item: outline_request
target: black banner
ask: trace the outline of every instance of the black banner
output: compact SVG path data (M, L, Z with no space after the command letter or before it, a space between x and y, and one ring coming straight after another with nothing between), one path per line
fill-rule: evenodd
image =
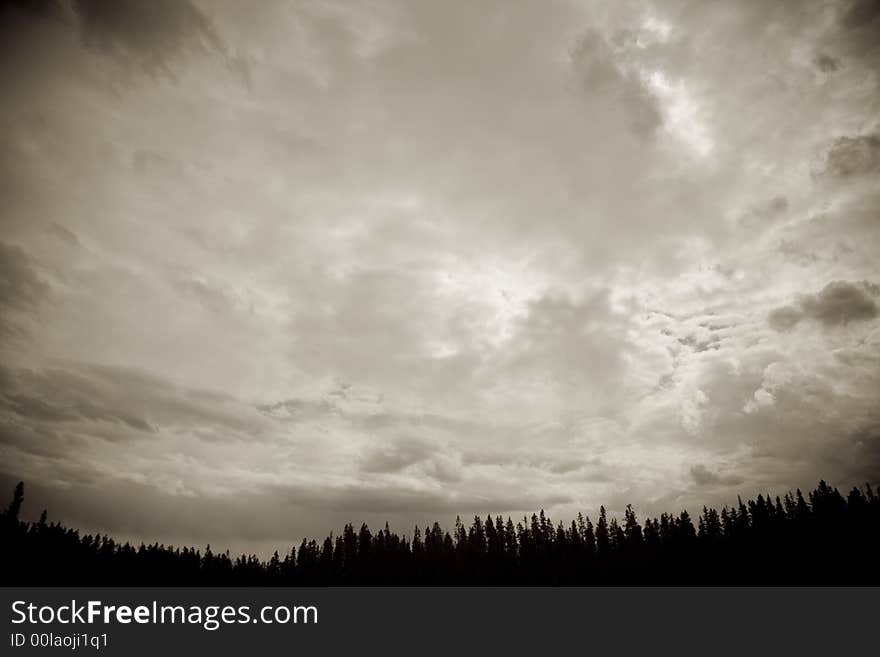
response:
M613 649L616 654L705 654L779 651L783 654L848 654L872 646L878 592L876 588L254 588L205 589L123 588L3 588L2 593L4 632L3 655L70 654L129 655L186 654L239 655L249 650L261 653L388 654L546 654L547 649L571 649L575 655Z

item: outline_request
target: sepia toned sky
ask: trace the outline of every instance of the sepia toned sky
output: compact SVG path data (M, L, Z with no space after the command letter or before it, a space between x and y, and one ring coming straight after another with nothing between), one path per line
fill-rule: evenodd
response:
M828 482L843 487L880 479L880 8L876 0L706 3L699 1L372 2L1 0L0 16L0 485L27 482L26 512L127 538L266 551L363 521L397 528L488 513L518 516L543 507L556 520L633 503L640 516Z

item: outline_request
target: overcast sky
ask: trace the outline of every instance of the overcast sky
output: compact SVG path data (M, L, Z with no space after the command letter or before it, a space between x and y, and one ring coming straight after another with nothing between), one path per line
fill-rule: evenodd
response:
M412 525L489 513L517 516L544 507L555 520L633 502L640 516L828 481L842 487L880 479L880 2L592 2L317 2L2 0L0 48L0 484L27 483L26 511L123 537L264 551L364 520L410 532Z

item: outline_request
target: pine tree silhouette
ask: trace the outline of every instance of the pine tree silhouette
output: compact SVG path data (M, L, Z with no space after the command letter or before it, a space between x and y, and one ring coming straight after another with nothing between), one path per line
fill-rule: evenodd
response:
M13 498L9 505L5 511L5 517L11 521L16 521L18 520L21 508L24 498L24 483L20 481L16 486L13 493Z
M871 486L853 487L845 496L824 480L805 497L800 490L774 498L764 494L718 511L704 505L695 528L687 510L645 519L642 527L632 506L626 505L621 519L611 517L602 505L596 527L581 513L567 526L541 511L515 524L511 518L476 516L468 527L459 518L451 535L436 522L423 530L415 526L411 539L394 533L388 525L374 534L365 523L357 533L349 522L339 536L329 535L321 542L305 537L282 558L276 550L266 562L253 555L231 556L228 552L153 544L119 544L110 536L85 534L50 521L44 509L35 523L22 520L24 484L16 485L11 502L0 515L0 574L8 585L98 585L102 584L197 585L504 584L879 584L880 578L876 547L880 542L880 500Z

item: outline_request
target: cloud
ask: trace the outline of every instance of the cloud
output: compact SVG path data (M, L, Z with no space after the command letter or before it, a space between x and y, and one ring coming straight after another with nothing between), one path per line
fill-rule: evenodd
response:
M611 307L608 290L599 290L579 300L551 292L529 302L525 313L517 322L509 346L509 374L504 375L514 379L545 376L564 387L572 385L592 390L598 397L613 390L618 381L619 366L628 347L620 332L626 324L626 318L616 313Z
M33 260L21 247L0 242L0 307L7 312L11 310L29 312L35 311L41 302L45 300L50 294L50 288L37 273Z
M47 232L51 234L67 244L68 246L77 247L81 245L79 239L75 233L56 222L52 222L47 228Z
M768 314L767 319L769 325L774 329L778 331L788 331L798 324L804 317L803 312L791 306L784 306L773 310Z
M839 60L825 53L820 53L815 57L814 62L815 65L818 70L824 73L831 73L840 70L841 64Z
M778 195L752 207L740 218L739 223L743 228L763 230L782 219L789 208L788 200L784 196Z
M437 451L437 447L430 444L426 441L406 436L385 444L372 447L364 457L361 464L361 468L364 472L381 473L398 472L410 466L424 461Z
M852 321L861 321L873 319L878 316L878 307L870 293L877 294L877 286L866 282L856 284L845 281L833 281L827 285L818 293L805 296L801 301L801 308L806 316L816 320L826 326L845 325Z
M0 371L3 392L0 405L3 409L25 420L51 423L89 420L122 423L138 431L152 432L152 428L148 422L120 404L113 404L108 398L107 390L102 390L93 380L61 370L49 370L41 373L28 370L11 370L4 368Z
M862 480L867 481L875 477L880 468L880 418L875 417L872 422L868 423L848 436L848 451L838 450L828 456L832 459L839 465L850 469Z
M729 476L722 476L710 470L703 464L698 464L691 467L689 472L694 482L700 486L708 486L721 484L730 486L734 486L742 483L744 478L733 475Z
M34 323L38 318L40 310L51 296L52 289L39 273L35 261L21 247L0 242L0 336L12 343L13 339L28 338Z
M213 20L191 0L71 0L67 3L56 0L5 0L0 7L0 11L10 8L26 33L23 37L12 35L17 49L27 49L27 42L51 40L56 42L45 51L57 55L67 44L63 30L74 30L84 48L113 61L125 72L143 73L153 77L163 75L176 80L179 63L188 56L195 54L211 55L222 60L228 69L250 83L249 61L243 56L233 53L219 33ZM32 60L42 60L47 56L29 51Z
M40 423L64 423L88 434L93 423L107 423L124 426L137 432L127 436L135 437L140 433L154 434L158 431L198 430L204 438L229 440L245 435L250 439L256 438L267 425L254 408L250 417L230 398L203 390L189 389L147 373L128 368L70 364L66 366L43 369L26 369L0 368L0 406L8 417L16 417L20 421ZM97 435L113 435L100 430Z
M850 137L840 137L835 140L827 153L824 171L826 175L840 179L852 178L880 173L880 136L873 134Z
M871 27L874 22L880 18L880 7L875 0L851 0L840 15L841 23L845 26L852 29L867 29Z
M657 100L647 86L643 84L636 72L626 67L603 36L595 30L589 30L578 39L571 53L572 64L589 99L601 99L615 104L623 109L626 114L629 127L636 136L649 137L662 125L663 119Z
M180 177L183 173L178 162L167 156L149 149L137 149L132 154L132 167L137 174L147 177L151 176L160 177Z
M492 513L500 511L530 511L542 505L550 506L570 502L571 496L563 494L554 494L537 496L526 493L479 494L461 493L453 489L418 489L410 487L390 486L384 485L376 487L358 486L320 492L325 494L325 506L333 510L343 510L347 513L375 513L378 509L388 513L404 511L415 511L425 514Z
M0 11L7 9L15 10L23 14L34 17L49 17L56 18L61 16L63 12L59 0L2 0L0 3Z
M460 453L451 449L450 446L427 439L408 435L404 435L382 441L378 444L370 445L362 457L359 469L364 473L381 474L392 474L410 471L436 481L449 482L461 481L462 475L462 458Z
M799 301L799 309L789 306L780 307L771 311L767 317L768 324L777 331L788 331L805 318L813 319L827 327L846 325L850 322L871 320L878 316L878 306L872 295L878 295L878 286L869 282L853 283L846 281L833 281L817 293L802 296Z
M240 303L234 295L217 285L195 278L178 280L174 285L182 295L193 300L209 311L217 313L236 308Z
M173 75L171 61L189 51L204 51L223 55L226 49L211 21L198 7L188 0L74 0L74 8L79 17L82 39L86 46L130 66L135 66L152 76L160 72Z

